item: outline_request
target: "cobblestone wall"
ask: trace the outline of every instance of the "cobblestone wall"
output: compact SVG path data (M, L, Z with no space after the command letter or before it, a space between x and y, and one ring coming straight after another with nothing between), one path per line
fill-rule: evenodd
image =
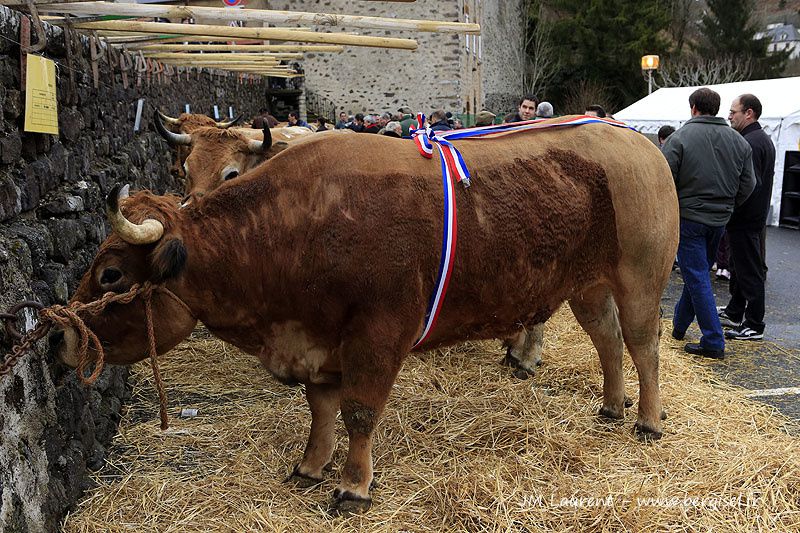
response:
M179 189L169 170L173 155L151 126L152 105L176 116L188 102L193 112L210 113L215 103L225 115L229 106L252 117L263 104L264 84L240 84L236 78L192 73L188 80L144 78L138 87L133 73L125 90L120 72L112 70L107 61L100 64L99 88L95 90L87 40L77 41L71 63L74 85L70 83L70 70L66 63L66 41L60 29L49 28L45 55L58 61L59 136L22 132L25 94L20 90L19 15L0 5L0 310L5 311L12 302L32 298L47 305L66 302L108 231L103 214L103 197L115 182L131 183L133 189L146 188L160 192ZM79 385L74 372L50 360L43 341L36 354L23 358L8 377L0 377L0 531L56 532L59 520L88 485L87 468L96 469L104 462L105 448L116 431L121 405L129 394L126 369L119 367L108 368L93 387ZM140 133L133 133L137 101L146 98ZM8 351L10 339L0 330L0 355Z
M339 111L353 112L372 111L396 111L402 104L427 114L439 107L454 112L467 112L473 83L480 83L478 107L487 107L500 114L513 110L521 88L521 79L514 65L520 60L515 51L520 42L520 0L442 0L438 2L376 2L356 3L346 0L270 0L271 9L399 18L465 22L467 13L472 12L469 22L479 21L482 28L480 65L476 66L471 62L464 36L459 34L368 30L363 28L336 27L335 31L347 31L365 35L411 38L418 41L419 49L412 51L348 46L342 54L309 54L304 62L306 87L333 101ZM504 106L511 100L511 109L491 106ZM473 68L480 69L480 75L475 77Z

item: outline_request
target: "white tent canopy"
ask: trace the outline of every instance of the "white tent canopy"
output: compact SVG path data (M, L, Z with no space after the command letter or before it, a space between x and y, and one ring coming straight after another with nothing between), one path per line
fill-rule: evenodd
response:
M721 105L718 116L727 117L732 101L741 94L751 93L760 99L763 107L762 114L759 120L764 130L771 138L777 149L771 208L768 224L777 225L781 199L785 154L787 150L800 150L800 77L792 77L767 80L748 81L706 86L721 94ZM690 94L699 87L678 87L676 88L662 88L615 114L615 118L623 121L636 128L643 133L656 134L661 125L669 125L678 128L691 118L688 100Z

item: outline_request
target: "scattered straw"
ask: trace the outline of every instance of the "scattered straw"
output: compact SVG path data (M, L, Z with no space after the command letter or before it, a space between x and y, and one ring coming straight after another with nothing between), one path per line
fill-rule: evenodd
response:
M334 469L320 487L304 490L282 483L302 453L311 420L302 389L280 386L251 358L199 331L164 359L162 369L170 400L171 430L159 431L157 398L147 366L137 366L135 392L105 468L96 475L97 486L65 522L67 532L334 531L576 531L799 531L800 527L800 439L789 435L788 420L770 407L744 398L741 389L716 382L708 366L678 351L680 344L663 338L661 348L661 389L668 416L662 441L648 445L638 442L631 431L636 414L633 407L622 423L603 422L596 416L601 400L601 376L598 359L588 339L565 308L546 325L545 365L533 379L518 381L500 364L499 342L472 343L408 358L376 434L374 453L377 481L372 509L364 516L332 518L326 512L346 451L346 434L340 423ZM636 375L626 355L626 391L636 399ZM177 419L181 407L198 408L197 418Z

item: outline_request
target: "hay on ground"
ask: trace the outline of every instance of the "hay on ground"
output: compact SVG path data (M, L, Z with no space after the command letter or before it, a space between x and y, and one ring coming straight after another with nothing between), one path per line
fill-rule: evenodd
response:
M668 416L662 441L642 445L631 432L636 408L628 409L623 423L604 422L595 415L601 403L601 372L595 350L566 307L548 322L545 337L545 364L534 378L520 382L499 364L499 342L472 343L408 358L376 433L374 455L377 484L372 509L364 516L333 518L326 511L345 458L347 438L340 422L333 470L319 487L304 490L282 483L302 454L311 420L302 389L282 386L269 377L256 360L199 331L161 361L170 404L170 430L159 430L158 403L147 364L135 367L135 396L125 415L106 467L95 476L97 485L64 523L67 532L346 531L578 531L800 531L800 442L787 428L789 421L772 408L746 399L740 389L716 381L707 364L689 357L666 334L661 344L661 391ZM635 371L626 355L626 393L636 400L638 392ZM176 417L183 407L199 409L197 418Z

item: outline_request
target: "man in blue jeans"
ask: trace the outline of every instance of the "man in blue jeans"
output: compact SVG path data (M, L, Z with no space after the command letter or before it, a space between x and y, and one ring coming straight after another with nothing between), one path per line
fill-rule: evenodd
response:
M696 316L702 335L699 343L687 343L684 348L688 353L719 359L724 357L725 341L709 276L709 271L725 226L730 218L734 207L743 203L754 189L756 183L752 160L752 147L720 117L716 117L720 106L720 95L706 87L693 92L689 99L692 118L668 138L662 149L672 171L680 206L680 238L678 250L678 262L684 282L683 292L675 308L672 336L679 340L683 339L687 329Z

